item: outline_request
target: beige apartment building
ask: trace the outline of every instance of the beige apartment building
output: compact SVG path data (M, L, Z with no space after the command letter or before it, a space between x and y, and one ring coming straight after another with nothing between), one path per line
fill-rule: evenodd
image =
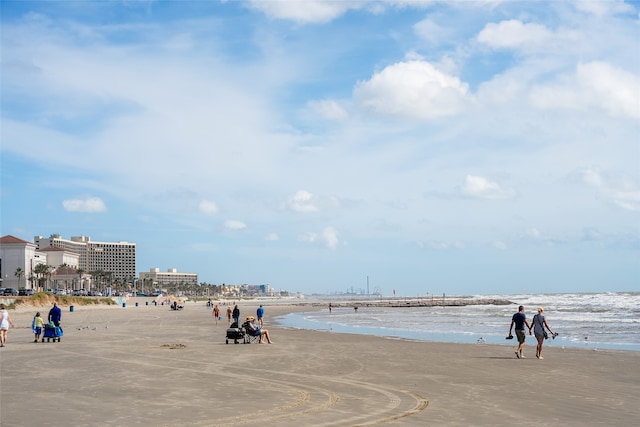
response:
M102 242L92 241L89 236L72 236L70 240L64 239L59 234L54 234L47 238L40 236L34 236L34 242L37 250L42 250L49 247L66 249L74 252L79 253L78 268L86 272L99 271L103 271L112 273L112 278L131 281L136 277L136 244L127 242Z
M144 286L145 290L148 287L162 288L168 285L198 285L198 277L197 273L192 273L178 272L176 268L169 269L165 272L161 272L159 268L151 268L149 272L140 272L139 277L139 283Z

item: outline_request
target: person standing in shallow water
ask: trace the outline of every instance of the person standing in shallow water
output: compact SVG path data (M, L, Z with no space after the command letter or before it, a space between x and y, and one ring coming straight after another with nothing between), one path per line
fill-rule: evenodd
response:
M534 335L537 341L536 354L537 359L543 359L542 354L542 348L545 338L545 326L552 335L554 334L550 328L543 313L544 311L543 307L538 307L538 314L534 315L531 327L530 328L530 334L531 332L531 328L533 328Z
M512 318L509 330L509 336L512 336L512 331L515 325L515 331L517 339L519 344L515 354L517 358L526 358L523 354L523 349L525 345L525 341L526 337L525 332L525 325L529 330L529 334L531 334L531 327L526 319L526 316L524 311L524 307L521 305L518 312L513 315Z

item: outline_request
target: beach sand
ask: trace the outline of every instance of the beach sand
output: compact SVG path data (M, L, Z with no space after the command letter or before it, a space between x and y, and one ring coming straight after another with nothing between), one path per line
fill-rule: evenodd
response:
M640 419L640 352L547 347L542 361L535 358L534 338L527 338L526 359L515 359L513 345L455 344L429 343L369 336L279 328L272 317L294 310L311 311L311 306L266 303L265 328L269 328L274 344L225 344L227 321L215 322L205 303L186 302L184 311L170 311L167 306L144 305L148 300L136 298L123 307L74 307L74 312L63 306L64 335L60 343L33 343L31 320L37 309L10 310L17 328L9 330L8 346L0 349L0 425L4 427L45 425L52 426L356 426L386 425L395 426L637 426ZM242 316L254 315L258 301L239 303ZM38 309L46 319L49 306Z

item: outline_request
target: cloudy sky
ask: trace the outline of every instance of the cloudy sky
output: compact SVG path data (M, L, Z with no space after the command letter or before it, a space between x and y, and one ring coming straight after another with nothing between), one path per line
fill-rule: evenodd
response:
M34 235L90 236L93 240L136 242L139 272L156 267L198 273L200 282L219 284L265 284L295 292L379 291L386 295L471 294L638 290L640 284L640 2L632 1L274 1L2 1L1 68L1 232L32 241Z

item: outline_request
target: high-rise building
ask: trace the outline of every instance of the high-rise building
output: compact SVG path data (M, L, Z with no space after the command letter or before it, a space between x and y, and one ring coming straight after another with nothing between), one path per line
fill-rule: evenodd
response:
M48 239L41 236L34 236L34 242L38 250L50 247L54 247L67 249L76 252L80 255L78 268L87 272L102 271L111 273L113 279L132 280L136 277L136 244L127 242L101 242L91 241L90 236L72 236L70 240L64 239L59 234L52 234Z
M167 285L198 285L198 277L197 273L191 273L179 272L173 268L169 269L165 272L161 272L159 268L151 268L149 272L140 272L139 283L146 287L151 286L161 288Z

